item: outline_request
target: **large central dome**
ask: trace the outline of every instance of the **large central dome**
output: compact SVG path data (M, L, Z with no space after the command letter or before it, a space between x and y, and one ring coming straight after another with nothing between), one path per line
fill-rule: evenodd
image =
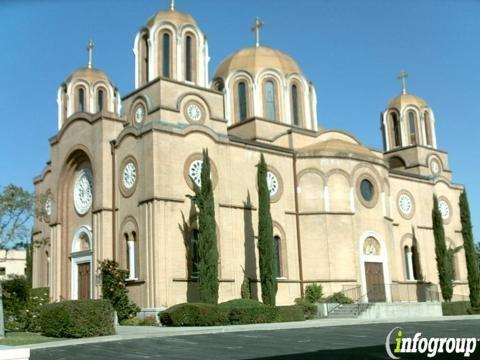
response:
M283 75L287 76L291 74L300 74L302 73L297 63L289 56L283 53L278 50L267 47L259 46L261 47L254 47L241 49L223 61L219 66L215 75L215 78L226 78L230 74L238 70L246 71L252 75L254 75L265 69L271 69L279 71Z

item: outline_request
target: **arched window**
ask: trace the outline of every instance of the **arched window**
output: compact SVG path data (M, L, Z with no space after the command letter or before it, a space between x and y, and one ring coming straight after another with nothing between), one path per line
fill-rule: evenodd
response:
M199 233L198 229L194 229L192 230L191 239L191 276L193 277L197 277L198 275L199 254L198 247Z
M136 258L137 254L136 247L137 247L136 240L136 233L132 232L130 236L127 234L125 234L125 239L127 243L127 268L129 273L128 275L128 279L126 280L133 280L137 279L137 270L136 272L137 263Z
M238 111L239 121L243 121L247 119L247 102L246 85L244 81L242 81L238 83L238 90L237 88L238 94Z
M142 63L143 61L142 68L142 82L143 84L148 82L149 80L149 49L148 38L148 34L145 34L142 39Z
M405 246L404 249L404 259L406 274L406 279L408 280L412 280L414 279L413 274L412 253L410 249L409 246Z
M414 111L409 111L408 113L409 129L409 133L410 145L416 145L417 143L417 130L416 126L417 122L416 115Z
M162 76L169 78L170 76L170 36L168 33L164 33L163 36L163 41L162 66Z
M273 238L274 252L275 269L276 277L282 277L281 256L281 238L277 235Z
M276 105L275 86L274 82L272 80L268 80L265 84L264 96L265 98L265 115L266 119L274 121L276 121Z
M391 124L393 131L393 147L400 147L402 146L401 135L401 129L400 122L396 113L391 111L390 115L391 119Z
M192 51L192 38L190 35L186 37L185 50L185 80L191 82L193 78L192 59L193 52Z
M424 116L425 129L426 139L427 146L431 146L433 145L432 136L432 126L430 116L428 112L429 111L425 111Z
M298 90L297 85L293 84L291 88L291 92L292 110L293 125L298 126L300 125L299 101L298 96Z
M78 111L81 112L85 112L85 92L83 88L81 86L78 90Z
M412 265L413 279L416 280L421 280L421 276L420 259L417 247L413 245L411 248L412 258Z
M100 89L97 94L97 111L99 112L103 111L104 103L104 91Z

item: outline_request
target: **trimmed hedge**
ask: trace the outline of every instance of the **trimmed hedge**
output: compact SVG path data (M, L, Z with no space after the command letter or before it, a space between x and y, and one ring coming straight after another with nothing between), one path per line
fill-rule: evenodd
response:
M113 318L114 311L111 303L107 300L75 300L49 304L43 307L40 313L40 323L43 335L51 337L68 338L77 338L97 336L111 335L115 334Z
M280 322L295 321L300 321L305 320L302 307L297 305L276 307L267 305L254 300L242 299L236 299L218 305L198 303L188 303L175 305L159 313L160 323L165 326L202 326L229 325L250 324Z
M455 315L467 315L471 313L471 309L470 302L468 301L459 301L455 302L442 302L442 311L444 316Z
M292 305L288 306L279 306L277 307L278 313L278 322L304 321L305 319L303 308L302 306L296 305Z
M228 316L229 312L228 306L224 308L213 304L195 303L185 303L173 306L159 313L159 316L161 324L167 326L206 326L225 325L229 324L229 320Z

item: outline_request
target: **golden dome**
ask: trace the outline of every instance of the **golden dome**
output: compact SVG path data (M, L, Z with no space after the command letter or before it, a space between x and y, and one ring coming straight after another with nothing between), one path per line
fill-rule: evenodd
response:
M297 153L304 154L317 154L322 153L322 154L345 155L355 155L370 156L374 156L372 152L367 148L359 144L339 139L334 138L314 143L299 149Z
M408 94L402 94L396 97L390 101L388 107L391 108L395 108L400 109L404 107L409 105L413 105L419 107L419 108L428 107L426 101L421 98L411 94L406 93Z
M78 69L71 74L67 79L66 82L68 82L74 79L80 78L85 80L89 82L92 82L100 80L104 80L108 82L111 82L107 75L102 71L94 68L90 68L86 67L87 68L82 68Z
M191 15L186 13L175 10L163 10L154 15L147 20L146 26L151 28L155 24L162 21L167 21L171 22L176 25L180 25L189 24L194 26L198 26L196 22Z
M254 76L255 74L264 69L274 69L280 72L286 76L293 73L301 74L302 73L297 63L289 56L275 49L260 46L242 49L230 56L221 63L216 71L215 78L226 78L231 73L236 70L242 70L247 72Z

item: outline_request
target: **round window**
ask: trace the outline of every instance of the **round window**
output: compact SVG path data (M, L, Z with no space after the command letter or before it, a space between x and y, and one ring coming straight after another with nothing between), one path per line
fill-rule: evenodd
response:
M365 201L370 202L374 197L374 187L371 181L367 179L363 179L360 184L360 191L362 196Z

